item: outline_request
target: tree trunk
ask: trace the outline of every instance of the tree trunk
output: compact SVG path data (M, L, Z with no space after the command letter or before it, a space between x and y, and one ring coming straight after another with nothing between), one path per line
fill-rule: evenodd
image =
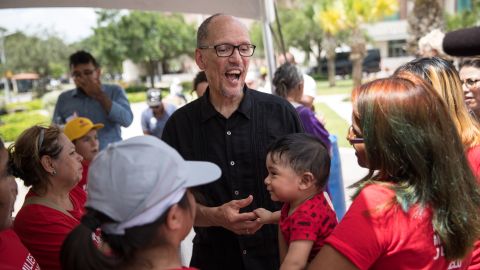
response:
M363 74L362 65L363 59L358 58L354 60L352 60L352 71L353 87L355 88L361 85L362 83L362 72Z
M336 71L335 70L335 62L336 54L335 50L337 45L335 37L330 34L327 33L326 38L325 36L323 47L325 48L326 52L328 77L329 85L330 87L334 87L336 83L335 80Z
M156 68L155 66L156 62L151 60L149 61L148 62L148 70L150 81L151 88L154 88L155 86L155 72Z
M408 23L407 31L409 35L408 34L407 41L407 49L410 53L414 55L418 53L418 43L419 39L427 34L431 31L435 29L444 30L444 11L437 0L415 0L413 10L409 14L407 19Z
M335 76L335 57L331 58L327 58L328 79L329 83L329 87L333 87L336 85Z
M366 51L366 42L365 37L361 29L357 28L352 30L352 34L350 38L350 46L351 48L350 59L352 63L352 71L353 87L355 88L361 85L362 82L363 68L362 64L365 57Z

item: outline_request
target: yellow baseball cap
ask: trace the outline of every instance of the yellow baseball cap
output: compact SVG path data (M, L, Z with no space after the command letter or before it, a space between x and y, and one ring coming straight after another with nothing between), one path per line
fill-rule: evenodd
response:
M105 126L101 123L93 124L91 120L87 118L83 117L77 117L68 122L64 127L64 134L72 141L73 141L82 137L86 135L90 130L103 128Z

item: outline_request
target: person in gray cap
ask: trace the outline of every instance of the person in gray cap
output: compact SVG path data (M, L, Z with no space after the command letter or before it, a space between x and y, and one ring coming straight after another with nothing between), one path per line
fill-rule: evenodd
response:
M140 136L111 144L93 160L89 172L88 199L86 205L86 214L81 220L81 224L70 233L62 246L61 261L63 269L195 269L182 267L179 253L180 243L187 235L192 228L196 212L194 196L187 190L191 187L209 183L219 178L221 173L220 168L213 163L198 161L186 161L172 148L157 138L150 136ZM99 248L94 245L91 234L101 227L103 239L111 250L106 251L105 245Z
M142 130L145 135L152 135L161 138L165 124L169 118L177 108L173 105L162 101L161 90L152 88L147 91L147 103L149 107L142 112L141 120Z

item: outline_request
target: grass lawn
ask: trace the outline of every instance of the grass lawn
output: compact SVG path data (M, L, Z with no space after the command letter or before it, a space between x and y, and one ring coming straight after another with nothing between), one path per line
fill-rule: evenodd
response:
M346 139L347 131L349 126L347 122L342 118L334 111L330 107L323 103L315 103L315 107L317 111L321 112L324 116L326 120L326 128L329 132L329 133L337 136L338 147L351 147Z
M329 132L337 136L338 146L341 147L351 147L346 138L347 129L349 124L333 110L328 106L324 103L317 102L315 104L316 110L323 113L326 120L326 127ZM353 83L351 79L346 80L337 80L335 87L328 87L328 81L322 80L317 82L317 95L329 95L344 94L348 97L350 94L352 89Z
M317 81L317 94L319 95L323 95L344 94L350 94L352 90L353 86L353 83L351 79L348 79L344 80L337 80L336 82L336 86L332 87L329 87L328 82L329 81Z

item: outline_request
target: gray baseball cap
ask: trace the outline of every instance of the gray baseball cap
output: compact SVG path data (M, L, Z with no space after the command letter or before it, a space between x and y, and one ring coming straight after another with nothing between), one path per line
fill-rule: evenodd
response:
M159 89L152 88L147 91L147 102L148 106L157 106L161 104L162 99L161 94L161 90Z
M117 222L102 225L102 230L108 233L123 235L125 229L150 223L156 220L171 206L179 201L184 195L187 188L206 184L214 181L220 177L221 171L219 167L213 163L200 161L185 161L176 150L154 136L139 136L111 144L97 155L90 165L88 179L88 197L86 206L102 212Z

